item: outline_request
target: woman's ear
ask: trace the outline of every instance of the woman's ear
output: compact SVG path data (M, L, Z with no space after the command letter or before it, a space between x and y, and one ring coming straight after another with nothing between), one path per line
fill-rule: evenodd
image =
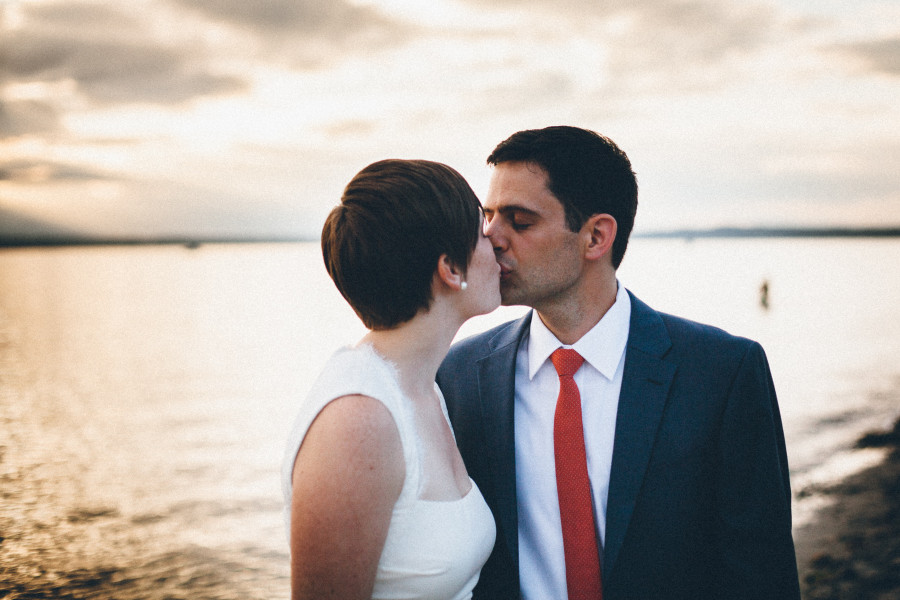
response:
M597 260L610 254L613 243L616 237L617 229L617 223L614 217L605 213L593 215L587 219L582 229L586 237L587 244L585 250L585 257L590 260Z
M439 258L435 275L442 283L455 290L460 290L464 281L464 277L461 271L449 258L446 254L442 254Z

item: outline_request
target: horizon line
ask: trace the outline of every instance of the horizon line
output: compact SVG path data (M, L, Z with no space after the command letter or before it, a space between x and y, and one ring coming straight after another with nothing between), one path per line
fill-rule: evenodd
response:
M684 228L669 230L661 230L642 232L634 232L631 237L652 238L729 238L733 237L742 238L752 237L756 238L771 237L900 237L900 225L894 226L750 226L746 227L726 226L707 228Z
M204 244L237 243L299 243L320 241L318 236L295 236L277 235L271 236L209 235L111 236L75 235L67 233L56 235L0 235L0 247L44 247L90 245L182 245L194 247ZM669 239L720 238L813 237L900 237L900 225L894 226L871 226L849 227L823 226L808 227L804 226L767 226L745 227L729 226L706 228L685 228L666 230L634 231L631 238L664 238Z

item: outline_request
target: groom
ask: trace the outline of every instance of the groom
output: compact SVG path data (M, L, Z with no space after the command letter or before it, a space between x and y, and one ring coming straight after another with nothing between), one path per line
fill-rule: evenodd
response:
M498 526L497 540L475 592L475 599L636 599L799 599L799 591L791 528L789 475L781 420L769 368L761 346L711 327L654 311L618 283L615 273L624 255L637 207L637 184L628 158L613 142L593 132L568 126L518 132L497 146L487 161L494 169L484 208L486 229L500 265L503 304L532 306L527 316L458 343L451 349L438 374L465 464L490 506Z

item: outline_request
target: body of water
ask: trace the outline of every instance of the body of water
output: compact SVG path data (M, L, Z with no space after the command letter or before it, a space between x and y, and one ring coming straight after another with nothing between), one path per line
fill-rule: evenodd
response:
M282 525L279 471L284 441L296 408L331 351L356 340L365 332L324 273L317 243L240 245L84 247L0 250L0 598L280 599L289 597L288 549ZM833 480L880 458L878 451L849 451L862 432L889 426L900 410L900 239L808 239L654 240L634 239L620 271L621 282L654 308L710 323L762 342L769 356L783 414L795 491ZM521 307L509 307L465 324L463 336L523 313ZM795 502L795 521L803 523L817 506L815 496ZM768 309L760 304L760 285L768 282Z

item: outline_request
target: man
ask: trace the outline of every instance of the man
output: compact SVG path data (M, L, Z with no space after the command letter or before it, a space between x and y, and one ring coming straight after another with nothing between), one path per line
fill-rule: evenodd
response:
M487 162L494 167L485 206L485 228L500 264L503 305L522 304L535 309L522 318L455 344L438 373L465 465L493 511L499 529L494 550L482 572L475 599L581 599L798 599L799 589L791 529L789 476L781 420L766 358L759 344L710 327L654 311L618 284L615 273L624 255L637 207L637 185L627 156L613 142L592 132L570 126L518 132L497 146Z

